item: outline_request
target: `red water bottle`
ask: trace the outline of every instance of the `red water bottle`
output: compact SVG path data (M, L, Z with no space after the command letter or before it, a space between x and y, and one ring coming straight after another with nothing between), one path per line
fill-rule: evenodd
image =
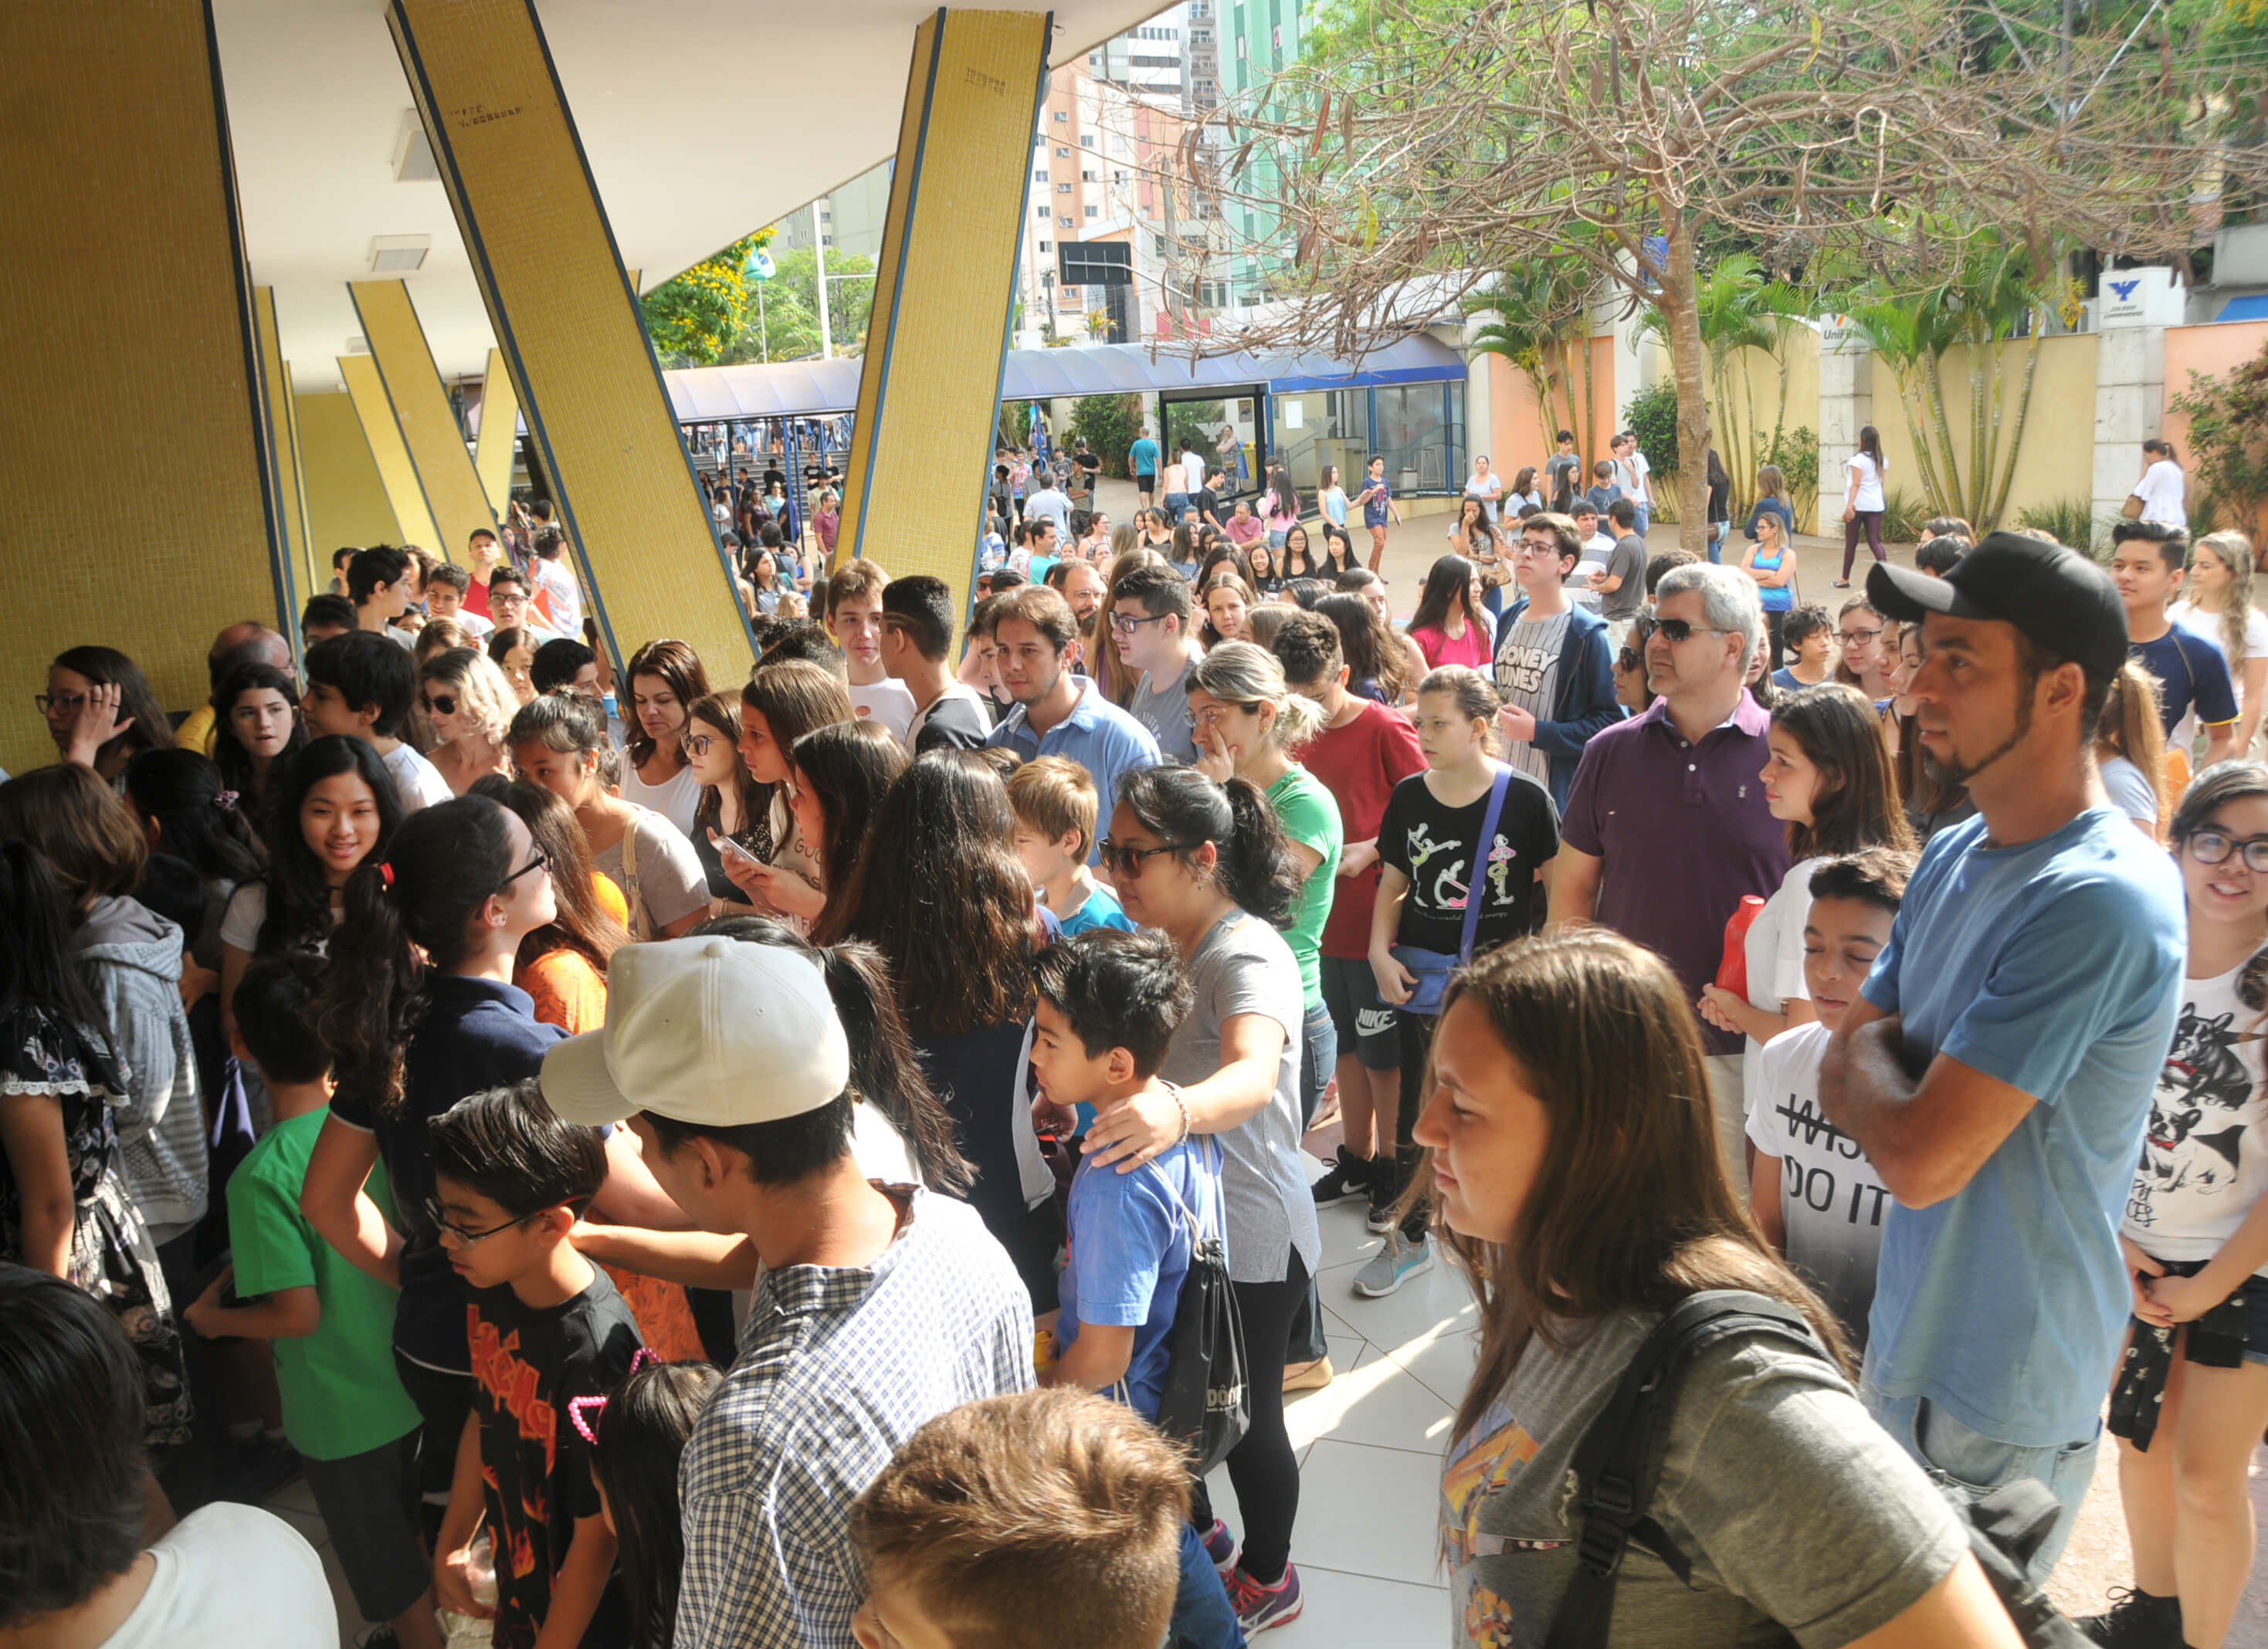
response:
M1726 924L1723 953L1714 983L1746 1002L1749 1000L1744 936L1764 908L1765 899L1756 895L1745 895Z

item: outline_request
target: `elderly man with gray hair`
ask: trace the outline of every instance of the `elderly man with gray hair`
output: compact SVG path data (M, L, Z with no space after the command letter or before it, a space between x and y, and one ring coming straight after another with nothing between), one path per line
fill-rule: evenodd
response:
M1726 925L1747 894L1768 897L1781 886L1789 864L1786 828L1768 809L1760 775L1767 762L1769 716L1748 691L1749 664L1763 629L1756 585L1737 568L1699 563L1678 567L1664 577L1655 593L1655 627L1644 650L1648 686L1660 697L1646 712L1597 733L1587 746L1568 795L1550 903L1551 926L1596 921L1657 952L1673 967L1691 999L1715 979L1726 946ZM1703 1026L1727 1166L1742 1180L1742 1040Z

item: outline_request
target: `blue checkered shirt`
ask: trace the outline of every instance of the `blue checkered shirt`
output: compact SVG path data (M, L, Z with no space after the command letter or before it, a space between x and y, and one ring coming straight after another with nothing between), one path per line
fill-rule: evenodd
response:
M733 1367L699 1420L682 1456L680 1478L685 1551L674 1638L676 1649L852 1649L851 1617L864 1599L863 1576L846 1535L850 1505L923 1422L967 1402L1033 1387L1033 1322L1028 1295L1002 1248L968 1205L913 1189L900 1234L870 1267L791 1267L762 1278Z

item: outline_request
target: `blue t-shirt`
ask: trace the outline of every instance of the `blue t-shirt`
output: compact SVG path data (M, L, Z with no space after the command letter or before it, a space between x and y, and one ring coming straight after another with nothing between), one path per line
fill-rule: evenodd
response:
M1157 741L1142 724L1111 702L1089 682L1082 686L1081 696L1070 715L1040 736L1028 726L1026 707L1018 704L992 731L987 743L1013 750L1026 762L1045 755L1063 755L1088 770L1098 792L1098 844L1090 851L1089 865L1099 863L1099 837L1107 831L1121 775L1160 762Z
M1366 527L1387 526L1389 519L1388 509L1392 495L1388 482L1382 476L1375 479L1366 478L1362 490L1369 495L1363 506Z
M2199 724L2209 726L2235 722L2240 718L2226 662L2219 646L2176 624L2170 624L2166 634L2151 642L2130 642L2128 656L2156 677L2161 684L2161 718L2168 736L2194 706Z
M1137 925L1124 915L1122 906L1111 890L1098 884L1088 900L1075 912L1061 921L1061 935L1067 938L1095 929L1105 928L1132 931Z
M1892 1397L1922 1395L1978 1433L2021 1447L2052 1447L2092 1437L2131 1306L2117 1239L2154 1089L2174 1027L2186 946L2183 888L2169 858L2111 808L2091 809L2040 840L1991 849L1983 816L1946 827L1928 844L1863 993L1881 1011L1902 1015L1905 1049L1916 1064L1941 1054L2031 1095L2037 1101L1960 1192L1924 1210L1893 1204L1886 1218L1865 1371L1867 1383Z
M1136 1328L1133 1347L1118 1395L1146 1419L1156 1420L1170 1357L1169 1336L1194 1249L1189 1214L1211 1231L1221 1230L1219 1161L1205 1137L1199 1135L1161 1154L1146 1169L1124 1174L1083 1161L1069 1191L1067 1261L1059 1283L1058 1343L1067 1351L1082 1324Z
M1147 438L1142 438L1132 443L1131 454L1134 471L1138 475L1154 475L1158 468L1160 455L1158 443Z

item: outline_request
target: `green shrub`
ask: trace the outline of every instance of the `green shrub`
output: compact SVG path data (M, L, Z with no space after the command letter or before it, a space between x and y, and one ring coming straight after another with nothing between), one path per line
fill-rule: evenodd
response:
M1933 514L1926 503L1898 489L1887 490L1881 522L1881 534L1885 543L1913 543L1918 541L1925 523ZM1839 510L1836 513L1838 526L1841 514Z
M1677 431L1678 402L1675 382L1666 379L1640 392L1627 404L1623 424L1636 435L1639 450L1644 453L1656 475L1676 474L1682 467Z
M1819 531L1817 518L1819 472L1819 447L1816 435L1808 425L1800 425L1778 433L1763 461L1779 466L1787 482L1795 519L1796 531Z
M2057 500L2044 504L2025 506L2017 512L2018 525L2050 533L2059 542L2083 554L2093 554L2097 534L2091 502L2083 497Z
M1140 397L1130 394L1084 396L1076 401L1066 434L1074 440L1084 438L1100 460L1103 475L1126 479L1128 453L1143 419Z

